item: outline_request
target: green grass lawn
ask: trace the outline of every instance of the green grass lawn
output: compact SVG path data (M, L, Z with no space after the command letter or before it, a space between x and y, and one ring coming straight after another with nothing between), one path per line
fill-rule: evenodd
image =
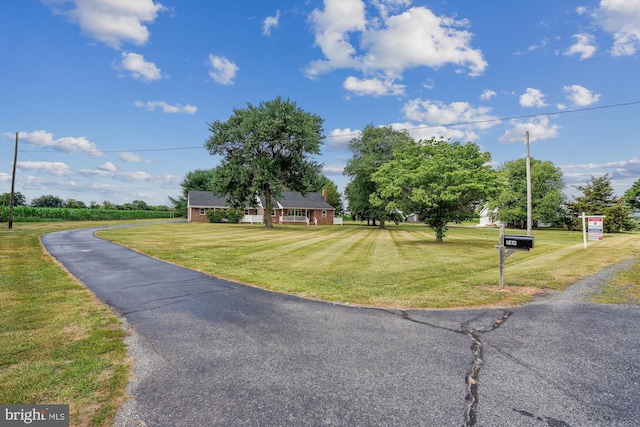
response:
M640 261L634 264L630 269L619 272L614 279L605 284L599 292L592 297L592 302L616 304L631 304L640 305Z
M601 242L590 242L588 250L583 249L581 233L558 230L534 230L535 248L529 252L516 252L507 259L504 288L498 287L498 251L493 248L498 242L498 230L474 227L452 227L443 244L436 244L434 234L424 225L391 225L384 229L355 224L334 227L278 226L270 230L258 225L180 223L137 228L100 231L99 235L161 259L213 275L272 290L306 297L350 304L411 308L443 308L517 304L531 299L533 295L549 289L562 290L568 285L605 267L640 254L640 234L625 233L608 235Z
M218 224L176 223L100 231L100 235L160 258L214 275L282 292L344 303L415 308L455 307L522 303L539 291L547 289L564 289L567 285L600 269L640 254L640 233L607 235L603 241L590 243L589 250L582 249L581 233L547 230L535 230L535 248L529 253L515 253L507 260L505 288L498 288L498 253L493 247L498 241L498 231L479 228L452 228L443 245L434 244L435 236L423 225L390 226L384 229L355 225L328 227L280 226L270 231L260 226ZM39 238L43 233L73 228L102 226L104 222L50 223L15 223L13 230L0 228L0 403L70 403L71 426L111 426L117 410L124 400L130 365L123 340L126 334L117 318L81 284L77 282L43 250ZM625 303L639 300L640 263L603 289L603 302Z
M114 314L81 284L77 282L43 250L39 237L42 233L77 227L98 226L90 223L15 223L11 231L4 222L0 235L0 402L20 404L69 404L71 426L109 426L125 396L125 387L128 380L130 366L124 342L125 332Z

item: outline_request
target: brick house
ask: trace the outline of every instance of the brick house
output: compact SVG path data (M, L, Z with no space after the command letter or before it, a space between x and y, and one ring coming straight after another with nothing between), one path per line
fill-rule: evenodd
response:
M272 200L273 209L271 213L273 224L280 224L332 225L342 223L342 218L335 218L335 209L326 202L324 193L310 193L303 195L297 192L284 192L281 198ZM207 211L214 209L225 209L230 207L225 198L217 197L207 191L188 191L188 214L187 218L189 222L208 222ZM262 197L257 200L256 207L246 207L241 223L263 223L265 201Z

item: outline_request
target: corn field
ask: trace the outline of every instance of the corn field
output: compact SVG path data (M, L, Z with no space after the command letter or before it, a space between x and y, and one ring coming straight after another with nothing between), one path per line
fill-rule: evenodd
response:
M24 206L19 206L13 208L13 222L20 222L68 221L90 221L144 219L163 218L170 218L170 211L142 210L125 210L91 209L55 208L48 208ZM8 222L9 208L5 206L0 207L0 222Z

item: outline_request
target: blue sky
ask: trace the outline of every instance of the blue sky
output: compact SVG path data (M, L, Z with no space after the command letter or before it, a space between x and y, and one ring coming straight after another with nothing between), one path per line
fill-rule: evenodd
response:
M495 166L526 156L525 131L530 131L531 155L562 168L568 196L577 194L573 186L609 172L619 196L640 176L640 3L636 0L573 1L537 0L438 0L311 0L307 1L235 0L202 1L198 0L3 0L0 4L0 193L10 191L15 133L20 132L16 188L30 199L46 194L85 201L124 203L139 199L151 204L169 204L168 197L180 195L180 184L189 170L214 168L219 162L203 148L211 121L227 119L234 110L282 96L324 119L325 140L320 158L325 173L342 190L348 181L341 171L350 157L347 142L369 124L408 129L416 139L442 136L455 141L472 141L491 153Z

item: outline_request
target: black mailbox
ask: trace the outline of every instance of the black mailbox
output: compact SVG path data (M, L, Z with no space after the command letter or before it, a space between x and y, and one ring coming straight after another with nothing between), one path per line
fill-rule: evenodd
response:
M503 244L506 248L511 249L516 249L527 250L533 248L533 243L534 239L533 236L513 235L504 235Z

